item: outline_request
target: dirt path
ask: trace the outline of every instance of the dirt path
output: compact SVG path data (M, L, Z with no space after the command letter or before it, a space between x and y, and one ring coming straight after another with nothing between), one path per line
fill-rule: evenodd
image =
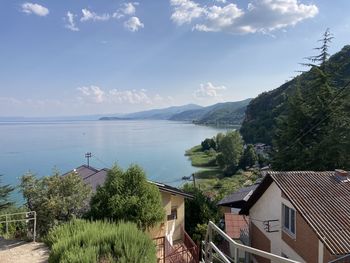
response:
M48 261L49 250L43 243L25 242L24 241L8 240L0 239L0 262L3 263L47 263Z

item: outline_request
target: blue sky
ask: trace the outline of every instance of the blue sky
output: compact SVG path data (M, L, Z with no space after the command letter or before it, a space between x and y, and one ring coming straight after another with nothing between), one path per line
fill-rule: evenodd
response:
M222 101L234 101L256 96L262 92L275 88L282 84L299 70L302 58L313 54L313 49L324 30L329 27L335 37L331 49L332 54L350 42L350 15L350 0L326 0L251 0L247 1L231 0L153 0L132 2L115 0L75 1L53 1L43 0L33 1L0 0L0 116L52 116L131 112L140 110L192 103L207 105Z

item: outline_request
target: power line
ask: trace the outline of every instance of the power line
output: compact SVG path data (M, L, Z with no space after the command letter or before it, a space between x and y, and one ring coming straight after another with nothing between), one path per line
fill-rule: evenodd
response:
M103 161L94 154L93 153L92 157L104 165L106 168L110 166L105 162Z

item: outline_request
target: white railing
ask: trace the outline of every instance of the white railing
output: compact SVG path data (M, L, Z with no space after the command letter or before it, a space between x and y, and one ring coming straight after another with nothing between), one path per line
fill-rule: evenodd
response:
M240 262L239 259L239 254L243 253L263 257L263 258L272 260L276 263L300 263L300 262L288 259L260 250L244 245L238 243L233 240L223 231L212 222L210 221L208 225L206 236L204 243L204 248L202 251L203 261L206 263L212 263L214 257L220 258L223 262L228 263L232 262L236 263ZM214 243L213 238L215 233L217 233L229 243L230 247L234 249L234 255L232 260L220 250Z
M28 212L22 212L7 214L0 215L0 225L3 224L7 225L6 226L6 234L8 234L8 229L9 223L16 222L23 222L23 221L28 223L29 221L33 221L33 240L35 243L36 237L36 212L34 211L30 211ZM13 219L14 216L19 217L17 216L21 216L21 215L25 218L19 218L21 219L15 218Z

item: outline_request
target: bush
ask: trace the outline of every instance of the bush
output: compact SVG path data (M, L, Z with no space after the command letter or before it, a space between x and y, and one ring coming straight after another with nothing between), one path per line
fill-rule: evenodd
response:
M137 228L136 224L130 223L125 223L121 222L117 224L99 221L92 222L81 220L74 220L70 222L53 228L49 233L46 239L46 243L51 249L49 260L50 263L76 263L80 262L89 263L111 263L115 262L122 263L134 262L141 263L151 263L156 262L156 249L154 244L149 236Z
M81 217L88 209L88 201L91 195L91 186L87 185L79 175L74 173L65 176L61 176L56 172L51 176L39 178L31 174L27 174L21 177L20 189L26 202L28 209L37 213L37 231L40 236L45 236L51 227L60 223L68 221L72 219Z
M164 220L165 212L162 203L161 195L156 185L150 184L147 180L145 172L138 165L132 165L125 171L115 165L108 173L104 185L98 187L96 192L90 201L91 209L88 215L95 220L104 219L118 221L122 220L135 223L143 230L151 228Z

